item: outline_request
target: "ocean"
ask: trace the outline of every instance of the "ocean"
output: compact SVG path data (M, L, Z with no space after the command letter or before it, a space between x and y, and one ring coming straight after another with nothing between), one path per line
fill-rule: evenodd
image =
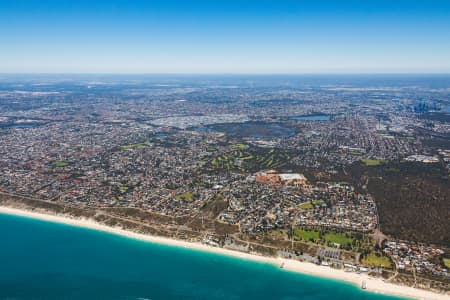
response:
M251 261L188 249L145 242L94 230L22 217L0 214L0 299L138 299L167 300L178 299L195 300L206 299L210 300L219 299L235 300L242 299L273 300L315 299L375 300L401 299L367 292L350 284L290 272L273 265Z

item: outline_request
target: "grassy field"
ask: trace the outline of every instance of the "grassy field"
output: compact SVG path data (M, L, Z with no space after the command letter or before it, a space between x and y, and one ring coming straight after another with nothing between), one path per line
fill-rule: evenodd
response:
M120 192L123 193L127 192L129 188L127 185L119 185L118 187Z
M355 155L360 155L365 153L366 152L362 149L358 150L359 149L353 149L348 151L350 152L348 153Z
M329 232L324 235L324 240L331 243L337 243L341 245L346 245L350 243L351 244L353 240L351 237L346 237L348 236L344 233L337 233Z
M298 208L303 209L312 209L314 208L312 204L309 202L305 202L300 204L299 203Z
M443 258L444 265L448 268L450 268L450 258Z
M192 193L188 192L184 192L184 193L177 195L176 198L178 200L187 200L192 199L193 196Z
M373 253L371 253L362 259L362 263L366 265L374 267L378 267L391 268L392 266L391 262L390 261L387 257L383 256L379 256Z
M314 206L321 206L325 204L326 203L322 200L313 200L312 202Z
M53 166L57 167L61 167L68 166L69 164L68 162L62 161L54 161L53 164Z
M260 170L277 168L289 161L290 155L281 151L276 151L273 149L252 149L243 144L235 144L233 145L234 150L219 156L213 157L210 161L210 167L215 170L230 171L251 172Z
M149 146L151 144L148 142L145 142L141 143L127 145L123 145L119 147L124 150L136 148L145 148Z
M345 233L330 231L319 231L307 228L298 228L293 230L292 235L295 240L299 240L303 241L317 243L315 244L331 247L336 247L335 243L340 245L340 248L344 249L348 251L359 252L363 251L367 253L373 249L374 243L373 239L369 236L365 236L361 234L346 232Z
M248 146L244 144L240 143L233 144L234 147L241 149L247 148Z
M245 161L246 160L251 160L255 157L251 154L250 155L243 157L240 158L240 159Z
M315 241L319 240L319 232L315 231L309 231L301 229L294 229L293 231L293 235L294 239L296 239L306 241Z
M371 159L363 158L365 159L361 159L361 163L362 162L367 166L378 166L383 164L385 162L381 160Z

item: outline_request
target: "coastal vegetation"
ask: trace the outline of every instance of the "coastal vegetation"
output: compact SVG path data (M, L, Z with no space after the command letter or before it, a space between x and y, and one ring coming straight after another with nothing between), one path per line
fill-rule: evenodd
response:
M450 246L450 232L448 228L448 203L450 203L450 178L447 167L440 164L426 164L415 162L395 162L391 161L377 167L373 167L360 163L352 164L349 170L336 175L336 182L343 181L351 183L359 192L368 191L376 202L379 219L383 233L399 239L424 241L430 243L435 243ZM417 222L417 220L433 220L433 222Z

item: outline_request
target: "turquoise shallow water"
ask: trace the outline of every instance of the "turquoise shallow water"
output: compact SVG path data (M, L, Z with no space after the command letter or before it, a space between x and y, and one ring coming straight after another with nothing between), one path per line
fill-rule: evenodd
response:
M0 214L0 299L144 299L161 300L184 299L188 300L199 299L256 299L260 300L273 299L314 299L377 300L400 299L365 292L349 284L288 272L271 265L191 250L144 242L92 230L26 218Z

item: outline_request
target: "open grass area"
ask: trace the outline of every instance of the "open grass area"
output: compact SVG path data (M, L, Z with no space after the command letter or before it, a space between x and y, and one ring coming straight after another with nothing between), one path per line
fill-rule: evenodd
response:
M342 245L346 245L350 243L351 244L353 240L350 236L349 238L345 233L340 233L328 232L330 233L326 233L323 237L325 241L332 243L336 243Z
M296 239L306 241L315 241L319 240L319 232L300 229L294 229L293 231L293 235L294 239Z
M322 200L313 200L312 202L314 206L321 206L325 204L326 203Z
M244 144L240 143L233 144L234 147L241 149L247 148L248 146Z
M251 160L255 157L251 154L250 155L243 157L239 158L242 160Z
M338 247L334 244L340 244L339 248L349 251L361 253L362 252L369 253L373 248L374 244L374 240L370 236L366 236L362 234L347 232L322 231L316 228L308 228L301 227L293 230L292 232L292 236L294 240L314 243L318 245L321 245L329 247Z
M64 167L69 165L69 162L61 161L55 161L51 164L53 164L53 166L58 167Z
M362 259L362 263L365 265L371 266L374 267L379 267L390 268L393 266L392 265L388 257L384 256L379 256L374 253L370 253Z
M129 188L127 185L119 185L118 187L120 192L123 193L127 192Z
M360 155L365 153L366 152L362 149L353 149L348 151L350 152L348 153L355 155Z
M252 172L267 169L275 169L288 162L291 156L283 151L276 151L273 149L255 149L243 144L232 144L234 150L227 153L211 158L210 163L210 167L214 170L229 171Z
M450 269L450 258L443 258L444 265L448 268Z
M367 166L378 166L383 164L385 162L381 160L371 159L363 158L365 159L361 159L361 163L362 162Z
M188 192L184 192L184 193L177 195L176 198L178 200L187 200L192 199L193 196L192 193Z
M309 202L305 202L300 204L299 203L298 208L308 210L308 209L312 209L315 207Z
M123 145L119 147L124 150L136 148L145 148L151 145L150 144L149 142L142 142L144 143L139 143L127 145Z

